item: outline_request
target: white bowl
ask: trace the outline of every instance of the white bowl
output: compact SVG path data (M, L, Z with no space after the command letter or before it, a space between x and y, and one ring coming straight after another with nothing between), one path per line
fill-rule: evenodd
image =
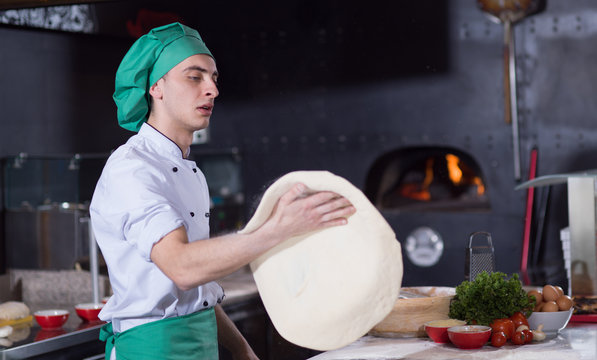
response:
M557 333L566 327L570 319L573 312L574 308L570 308L572 309L566 311L548 312L533 312L528 319L530 329L537 329L540 324L543 324L543 331L547 334L553 333Z

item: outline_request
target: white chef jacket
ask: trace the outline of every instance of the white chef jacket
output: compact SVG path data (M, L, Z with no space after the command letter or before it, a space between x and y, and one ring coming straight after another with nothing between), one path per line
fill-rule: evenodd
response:
M109 157L98 182L90 206L90 214L95 237L108 267L109 277L114 294L99 314L100 320L111 321L115 332L122 332L134 326L165 318L189 314L213 306L222 301L224 294L223 289L214 281L187 291L180 290L150 259L150 253L154 244L167 234L181 226L185 227L190 242L209 238L209 209L210 201L206 179L194 161L183 159L181 149L172 141L145 122L139 131Z

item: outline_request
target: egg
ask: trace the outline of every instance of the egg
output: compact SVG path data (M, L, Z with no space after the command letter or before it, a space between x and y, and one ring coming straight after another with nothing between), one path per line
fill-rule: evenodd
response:
M554 312L559 311L559 308L555 301L548 301L544 303L541 309L541 311L546 312Z
M563 291L562 287L558 286L554 286L554 287L558 293L559 297L560 296L564 295L564 291Z
M544 304L542 301L541 303L537 303L535 306L534 310L532 311L537 312L543 311L542 310L542 308Z
M566 295L561 295L556 301L557 306L558 304L559 311L566 311L570 309L573 305L573 301L570 297Z
M541 292L536 290L532 290L527 293L528 296L532 296L535 298L536 302L536 304L540 304L543 300L543 297Z
M554 286L550 285L545 285L543 288L542 293L543 297L543 301L547 302L551 301L555 302L555 301L559 296L557 289Z

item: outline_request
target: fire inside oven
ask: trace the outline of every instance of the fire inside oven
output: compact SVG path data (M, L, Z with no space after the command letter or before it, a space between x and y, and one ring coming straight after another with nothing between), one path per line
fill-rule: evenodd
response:
M456 149L435 147L401 149L388 153L380 157L373 165L368 176L365 189L365 193L376 207L381 210L397 209L402 210L411 210L464 211L489 209L490 207L481 170L474 159L469 155Z

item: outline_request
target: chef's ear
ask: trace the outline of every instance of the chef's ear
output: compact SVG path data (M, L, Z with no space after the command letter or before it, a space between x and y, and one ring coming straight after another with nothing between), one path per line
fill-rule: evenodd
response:
M164 78L161 78L149 88L149 94L153 97L157 99L161 99L163 97L162 84L164 80L162 79Z

